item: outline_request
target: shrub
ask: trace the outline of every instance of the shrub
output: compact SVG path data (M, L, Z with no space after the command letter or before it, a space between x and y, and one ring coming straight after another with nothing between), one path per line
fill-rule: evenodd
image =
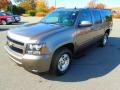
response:
M36 10L28 10L27 13L28 14L31 16L35 16L36 12Z
M26 12L25 11L23 8L19 7L17 7L16 11L14 10L12 10L16 12L14 13L20 15Z
M36 16L41 17L45 16L47 14L44 12L38 12L37 11Z
M20 3L19 6L20 7L24 9L26 11L33 9L31 8L33 7L29 4L31 3L27 1L29 0L25 0L25 1Z

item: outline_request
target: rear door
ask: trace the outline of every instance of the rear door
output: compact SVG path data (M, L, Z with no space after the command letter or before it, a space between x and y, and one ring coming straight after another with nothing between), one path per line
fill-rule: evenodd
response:
M104 34L103 24L102 21L102 17L100 13L100 9L91 9L92 16L93 20L94 26L92 30L92 35L94 38L93 37L94 41L95 41L101 38Z

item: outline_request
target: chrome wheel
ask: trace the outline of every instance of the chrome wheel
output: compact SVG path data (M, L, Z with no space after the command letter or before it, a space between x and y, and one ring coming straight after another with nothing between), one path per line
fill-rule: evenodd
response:
M58 75L62 75L66 73L69 69L72 61L72 54L71 50L70 50L67 48L61 48L57 50L56 49L54 56L53 54L53 59L51 63L50 72L53 74Z
M58 69L61 71L65 71L68 67L70 63L70 58L69 54L63 54L60 58L58 62Z
M4 20L1 21L2 25L7 25L7 22Z

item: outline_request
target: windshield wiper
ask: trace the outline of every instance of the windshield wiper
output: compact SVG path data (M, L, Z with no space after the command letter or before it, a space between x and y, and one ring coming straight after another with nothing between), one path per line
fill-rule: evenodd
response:
M41 22L39 23L49 24L53 24L57 25L66 26L60 23L50 22L49 23L47 22Z

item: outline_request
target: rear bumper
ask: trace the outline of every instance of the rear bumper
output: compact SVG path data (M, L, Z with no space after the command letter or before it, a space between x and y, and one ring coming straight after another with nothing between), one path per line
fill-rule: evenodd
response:
M7 20L8 25L10 23L16 22L13 20Z
M44 72L49 71L51 60L51 59L50 55L42 55L38 56L34 55L26 55L28 54L23 55L15 52L12 50L7 46L4 47L7 52L9 56L13 61L26 69L26 70L34 72Z
M21 20L21 18L19 17L14 17L15 21L16 22L22 21Z

